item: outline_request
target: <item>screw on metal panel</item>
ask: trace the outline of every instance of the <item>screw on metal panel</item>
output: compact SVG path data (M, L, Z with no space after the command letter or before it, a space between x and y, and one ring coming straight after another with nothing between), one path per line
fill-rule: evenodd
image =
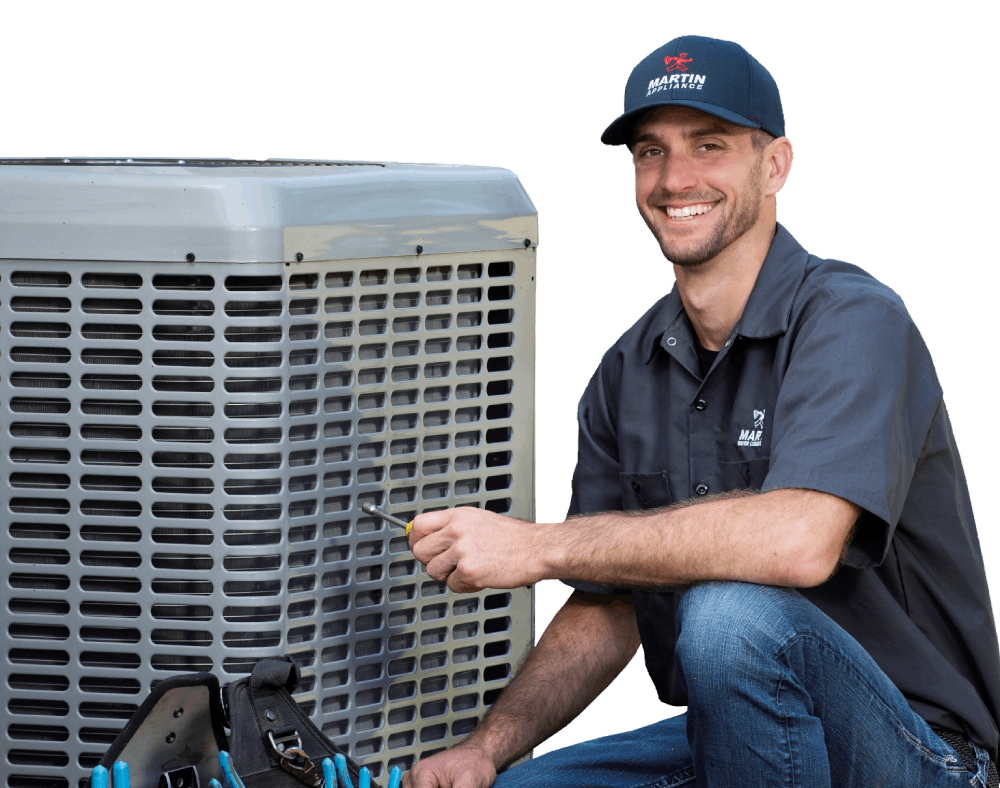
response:
M191 263L195 261L196 258L194 253L187 253L186 258L187 262Z
M170 744L174 742L176 738L176 736L174 732L170 732L166 737L166 743Z
M523 243L525 248L526 248L530 247L531 243L531 239L525 238Z
M422 254L423 250L423 249L422 245L417 245L416 248L416 254L418 255Z
M268 710L265 713L266 718L270 721L274 721L275 717L274 711Z
M178 708L174 710L173 715L174 718L178 718L183 715L184 711L183 707L178 707Z
M296 260L300 262L304 259L304 257L303 253L299 252L297 253L296 254Z

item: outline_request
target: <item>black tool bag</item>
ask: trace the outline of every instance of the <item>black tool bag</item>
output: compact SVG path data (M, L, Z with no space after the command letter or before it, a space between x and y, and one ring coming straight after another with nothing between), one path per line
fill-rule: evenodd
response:
M358 787L360 766L316 728L291 696L299 681L299 668L287 657L261 659L249 676L220 689L219 681L209 672L171 677L156 685L99 762L110 771L119 759L129 764L130 788L206 788L213 777L226 785L218 759L219 751L228 749L237 772L247 788L320 788L323 784L322 759L344 754L353 785Z
M347 758L348 770L354 787L359 785L359 765L349 758L345 751L332 742L317 729L291 696L299 680L299 668L288 657L281 659L266 659L257 663L250 676L228 686L227 698L231 723L230 754L247 788L301 788L302 784L318 788L323 782L321 763L324 758L342 754Z

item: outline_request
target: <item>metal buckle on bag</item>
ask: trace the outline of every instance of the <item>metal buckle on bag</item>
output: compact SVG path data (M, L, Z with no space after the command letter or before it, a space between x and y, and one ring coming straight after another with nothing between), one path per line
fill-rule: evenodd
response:
M322 772L316 768L314 764L303 750L301 740L295 729L275 735L274 731L268 731L267 735L274 752L278 756L281 768L295 777L300 781L311 788L320 788L323 784Z

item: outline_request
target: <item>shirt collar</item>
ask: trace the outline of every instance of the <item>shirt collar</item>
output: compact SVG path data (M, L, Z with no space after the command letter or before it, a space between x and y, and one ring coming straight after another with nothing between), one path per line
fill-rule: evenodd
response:
M794 298L804 278L808 253L781 224L777 224L776 231L763 264L734 333L745 337L766 338L785 333L788 328ZM692 333L676 284L663 303L660 325L664 327L649 337L644 348L644 359L648 365L666 335L672 329L679 329L686 334Z

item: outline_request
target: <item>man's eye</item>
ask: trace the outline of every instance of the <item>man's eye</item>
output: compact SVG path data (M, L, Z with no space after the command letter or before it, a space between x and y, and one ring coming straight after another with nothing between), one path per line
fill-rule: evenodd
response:
M710 151L717 150L721 147L719 145L712 143L704 143L700 146L701 149Z
M640 153L640 157L646 158L658 155L662 152L658 149L650 148L644 150Z

